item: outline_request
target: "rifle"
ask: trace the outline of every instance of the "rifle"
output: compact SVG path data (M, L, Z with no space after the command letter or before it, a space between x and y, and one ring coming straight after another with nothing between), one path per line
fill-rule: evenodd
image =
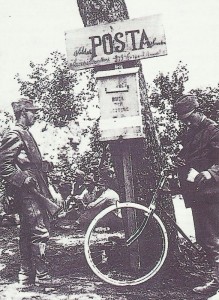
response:
M53 217L58 214L58 212L62 210L62 207L60 207L57 205L50 199L44 196L34 188L30 190L32 191L30 192L33 192L36 197L37 195L37 197L45 207L52 217Z

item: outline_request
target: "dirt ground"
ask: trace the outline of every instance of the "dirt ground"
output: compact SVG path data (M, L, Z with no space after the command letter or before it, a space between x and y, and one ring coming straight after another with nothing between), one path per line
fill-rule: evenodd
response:
M204 273L201 267L192 272L186 264L182 268L182 270L164 270L160 272L154 278L139 286L123 288L112 286L102 281L92 273L84 257L83 248L84 235L73 233L70 227L66 230L53 230L48 247L47 254L48 265L51 273L54 277L59 278L63 281L63 285L55 290L45 289L34 287L28 290L20 290L17 285L17 275L19 267L18 238L19 227L0 227L0 300L28 300L32 299L45 300L75 300L79 299L84 300L93 299L100 300L98 299L134 300L150 300L154 299L158 300L162 299L171 300L204 300L208 298L197 295L192 292L193 287L203 282Z

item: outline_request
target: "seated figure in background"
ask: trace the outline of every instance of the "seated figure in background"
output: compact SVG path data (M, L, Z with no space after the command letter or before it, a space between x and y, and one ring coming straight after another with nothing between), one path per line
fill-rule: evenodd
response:
M85 173L81 171L77 170L76 173L77 180L73 183L73 187L69 196L65 199L65 203L64 212L60 213L59 215L59 219L63 219L74 220L78 219L79 215L85 211L86 207L86 206L96 198L97 188L95 184L94 176L93 173L90 174L85 177Z
M83 203L85 209L91 202L93 202L97 197L98 191L96 183L94 179L94 177L93 173L89 173L85 178L84 184L86 188L85 189L83 193L80 198Z
M71 192L69 196L67 197L66 202L66 206L69 211L77 206L81 207L81 200L83 199L86 187L84 183L85 175L86 174L82 171L78 169L75 172L73 179Z
M84 192L85 188L84 181L85 177L85 173L82 171L78 169L75 172L73 179L72 187L72 191L71 193L73 196L80 195Z
M83 227L88 227L93 218L104 209L109 206L115 204L120 201L119 199L119 195L112 189L111 189L109 185L111 184L111 178L107 178L105 175L105 177L100 179L97 184L98 190L96 199L90 202L87 206L85 211L79 218L76 222L76 224L78 224ZM115 215L115 219L117 219L120 217Z

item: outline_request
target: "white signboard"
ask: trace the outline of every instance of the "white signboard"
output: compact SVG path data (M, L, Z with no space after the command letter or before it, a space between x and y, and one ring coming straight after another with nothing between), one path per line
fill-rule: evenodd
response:
M166 41L163 26L161 20L161 15L155 15L142 18L116 22L103 25L92 26L76 30L68 31L65 33L66 37L66 46L69 65L71 69L76 70L109 64L115 64L126 61L142 59L165 55L167 54Z
M126 69L119 69L107 71L101 71L96 74L96 78L97 78L100 103L101 116L99 125L100 129L101 139L102 141L109 140L116 140L120 138L126 139L144 137L142 123L141 110L138 80L138 68L128 68Z

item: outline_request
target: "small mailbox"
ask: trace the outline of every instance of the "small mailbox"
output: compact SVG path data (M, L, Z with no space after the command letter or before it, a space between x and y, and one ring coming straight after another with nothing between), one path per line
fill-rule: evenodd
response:
M116 140L121 137L121 138L127 139L144 137L143 130L139 89L138 73L139 67L133 67L135 68L118 69L106 71L101 71L96 73L96 79L97 77L99 95L101 116L100 121L100 125L101 141Z

